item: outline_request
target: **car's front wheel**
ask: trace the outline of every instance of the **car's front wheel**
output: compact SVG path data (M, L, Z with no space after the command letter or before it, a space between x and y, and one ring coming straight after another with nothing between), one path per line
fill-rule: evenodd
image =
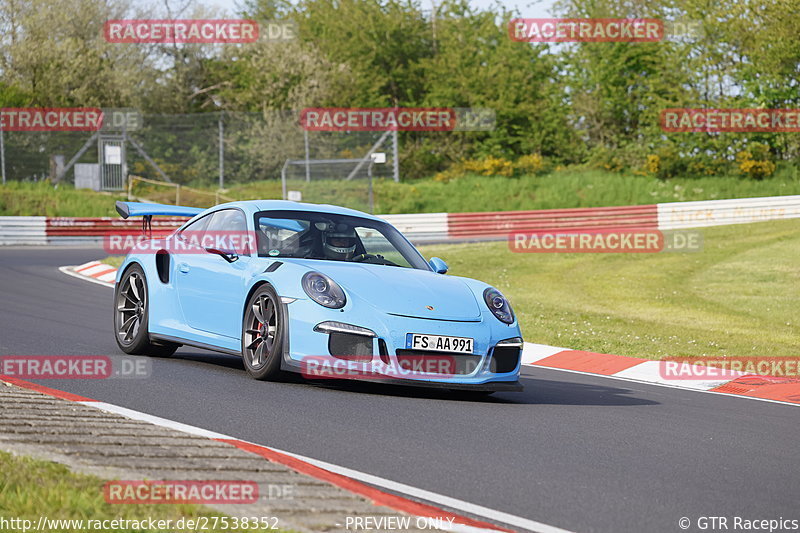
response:
M166 357L172 355L180 345L169 343L158 344L151 341L148 332L148 317L149 301L146 277L141 267L133 263L125 272L119 282L115 287L114 310L114 326L116 342L122 351L129 354L146 355L158 357Z
M261 285L252 295L248 301L245 309L242 330L242 353L245 367L249 375L258 380L276 380L283 376L280 369L283 345L283 331L284 325L280 298L270 285Z

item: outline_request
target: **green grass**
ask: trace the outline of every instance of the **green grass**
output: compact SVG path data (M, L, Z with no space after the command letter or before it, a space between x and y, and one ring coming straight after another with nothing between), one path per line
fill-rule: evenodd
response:
M479 279L498 287L511 300L527 341L576 349L657 359L670 356L800 356L800 219L700 229L704 240L703 251L688 253L626 254L582 254L512 253L505 242L440 245L419 247L425 257L440 256L448 262L451 274ZM114 256L103 261L118 266L123 258Z
M101 262L117 268L120 267L125 257L123 256L116 255L114 256L109 256L104 259L100 259Z
M531 176L516 178L469 176L446 183L430 179L396 183L390 180L376 180L374 193L376 213L468 212L636 205L668 202L800 194L800 179L788 173L761 181L735 177L677 178L666 181L628 174L619 174L596 170L570 169L537 177ZM299 182L288 186L303 192L304 201L345 205L364 210L368 205L364 185L352 182ZM280 182L255 182L230 188L226 194L237 199L264 198L279 198L281 194Z
M669 356L800 356L800 219L701 229L705 243L703 252L643 254L554 254L510 252L506 242L427 246L420 248L426 257L441 256L451 266L450 274L477 278L497 286L512 302L527 341L584 350L657 359Z
M396 183L387 179L375 180L374 191L375 213L468 212L635 205L670 202L800 194L800 178L792 172L784 172L771 178L760 181L739 177L674 178L666 181L640 176L577 168L572 168L544 175L516 178L469 176L446 183L428 179ZM46 184L23 184L10 182L4 187L0 186L0 215L97 216L115 216L114 201L122 197L86 191L76 191L66 184L56 190ZM364 183L339 181L291 182L288 187L303 192L303 200L316 203L331 203L368 211L368 194ZM238 200L281 198L281 181L261 181L231 186L224 195ZM149 185L137 185L136 195L144 196L154 201L174 203L175 188ZM183 191L180 202L186 205L209 206L214 197Z
M125 199L123 195L115 195L84 190L76 190L71 184L64 184L55 189L47 182L30 183L9 181L5 186L0 185L0 215L7 216L49 216L53 217L62 216L76 217L117 216L114 206L116 200Z
M81 519L102 520L119 518L133 520L141 520L151 518L155 520L177 520L183 517L212 517L225 516L202 506L185 504L138 505L106 503L103 494L104 480L96 477L74 473L64 466L59 464L16 456L0 451L0 517L31 519L35 528L39 518L43 515L51 519ZM47 531L77 531L74 527L52 527ZM150 531L150 529L116 529L113 531Z

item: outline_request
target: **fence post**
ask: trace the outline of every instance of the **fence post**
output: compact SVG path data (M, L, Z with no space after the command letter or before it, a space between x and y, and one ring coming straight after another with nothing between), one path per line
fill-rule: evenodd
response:
M374 161L370 161L368 168L369 187L368 192L369 190L369 202L370 214L374 214L374 204L373 181L373 171Z
M286 173L287 165L289 164L289 160L286 160L281 170L282 190L282 199L287 201L287 192L286 177Z
M393 178L395 182L399 182L399 140L398 131L394 129L393 134L393 158Z
M309 151L309 145L308 130L304 128L305 159L305 168L306 182L310 182Z
M4 143L4 135L2 127L0 125L0 166L2 169L2 184L5 185L6 183L6 170L5 166Z
M224 189L224 150L223 141L224 137L223 122L222 118L224 113L220 112L218 123L219 135L219 189Z
M176 186L176 198L175 205L180 205L180 190L181 186L182 185L178 184Z

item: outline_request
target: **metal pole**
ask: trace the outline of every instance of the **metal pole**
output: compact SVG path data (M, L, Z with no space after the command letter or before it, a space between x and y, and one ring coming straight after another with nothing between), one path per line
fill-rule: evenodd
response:
M219 189L224 189L224 149L223 142L224 134L222 116L222 112L220 112L218 124L219 130Z
M2 127L0 127L0 166L2 169L2 184L5 185L6 183L6 171L5 167L4 146L4 136Z
M309 151L309 145L308 130L304 130L305 157L305 164L306 182L310 182Z
M281 170L282 190L282 199L285 200L287 199L286 172L287 167L288 163L288 159L284 164Z
M399 149L398 134L397 130L393 130L393 178L395 182L399 182Z
M122 162L121 188L124 189L126 184L128 166L127 168L127 134L126 129L123 123L122 139L121 144L121 164Z
M371 161L368 167L369 187L369 198L370 214L374 214L374 207L373 184L373 166L375 162Z

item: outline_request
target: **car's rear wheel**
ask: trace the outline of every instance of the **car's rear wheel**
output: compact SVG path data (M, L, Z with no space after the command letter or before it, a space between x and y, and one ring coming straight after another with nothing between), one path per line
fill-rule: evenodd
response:
M116 341L121 350L128 354L145 355L160 357L166 357L173 354L180 345L171 343L155 343L151 341L148 331L149 301L146 277L141 267L134 263L125 272L115 288L114 309L114 327Z
M276 380L282 377L282 373L280 369L283 346L283 332L284 324L280 298L271 286L265 284L256 289L248 301L245 309L242 330L242 353L245 367L249 375L258 380Z

